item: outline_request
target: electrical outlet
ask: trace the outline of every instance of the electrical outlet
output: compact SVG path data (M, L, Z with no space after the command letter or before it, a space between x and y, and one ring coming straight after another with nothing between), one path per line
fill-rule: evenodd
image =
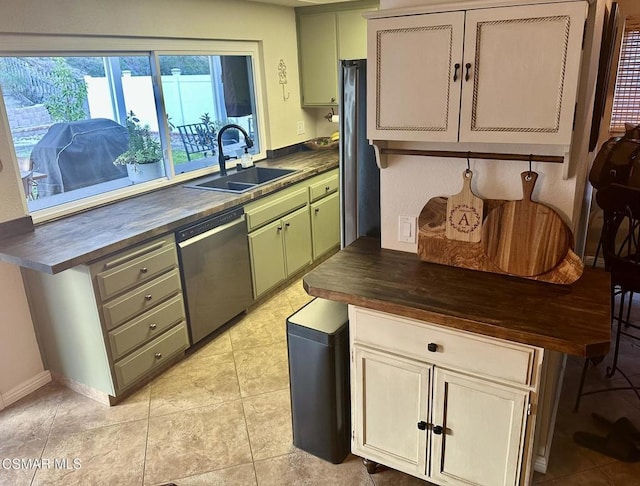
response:
M297 124L297 134L300 135L304 134L305 132L305 130L304 121L298 121Z
M403 242L412 243L416 243L416 234L417 218L412 216L399 216L398 223L398 241Z

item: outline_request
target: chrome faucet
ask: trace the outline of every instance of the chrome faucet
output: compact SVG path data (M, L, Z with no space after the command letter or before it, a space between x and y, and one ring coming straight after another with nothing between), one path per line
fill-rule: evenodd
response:
M219 154L218 158L219 166L219 176L226 176L227 174L225 161L230 159L230 156L224 155L223 151L222 140L222 136L223 132L230 128L233 128L238 130L243 134L245 142L246 147L249 148L253 147L253 140L249 136L247 132L240 126L236 124L227 124L221 128L218 132L217 138L217 142Z

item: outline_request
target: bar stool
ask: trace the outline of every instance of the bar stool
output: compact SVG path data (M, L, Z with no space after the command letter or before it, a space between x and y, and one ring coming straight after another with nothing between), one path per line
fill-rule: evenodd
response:
M603 226L601 239L606 271L610 272L611 282L611 316L612 326L616 322L615 340L612 363L607 368L606 377L611 378L618 371L630 385L625 387L615 387L583 392L584 383L590 361L596 366L604 357L585 359L574 408L574 412L578 410L582 396L603 392L621 390L633 390L640 400L640 392L627 376L618 366L618 357L621 335L640 341L640 337L629 333L630 329L640 330L640 326L633 325L630 321L631 297L635 292L640 292L640 241L639 237L640 213L640 189L616 184L611 184L597 191L596 200L603 211ZM619 295L619 305L615 313L615 297Z

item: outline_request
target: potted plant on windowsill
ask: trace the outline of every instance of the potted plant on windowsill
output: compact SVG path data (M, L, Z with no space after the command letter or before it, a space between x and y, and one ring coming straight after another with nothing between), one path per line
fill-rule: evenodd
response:
M138 183L158 178L164 176L164 169L162 161L163 157L160 143L151 136L149 125L141 126L140 121L131 110L127 116L126 126L129 137L129 143L127 151L121 154L114 160L114 164L119 165L126 165L129 178L133 183Z

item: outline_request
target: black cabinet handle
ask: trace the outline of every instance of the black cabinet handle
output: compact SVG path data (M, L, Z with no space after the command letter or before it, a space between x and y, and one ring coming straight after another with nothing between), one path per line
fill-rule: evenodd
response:
M470 64L472 63L467 63L465 66L466 70L465 79L465 81L468 81L470 77L470 73L469 72L472 65Z
M286 228L290 227L291 224L288 222L286 222L285 225L285 227L288 227Z
M424 421L421 421L417 423L417 428L420 430L426 430L428 424Z
M315 208L314 211L315 215L316 214L320 212L320 209L319 208Z
M456 82L458 79L458 70L460 67L460 63L455 63L454 68L455 68L454 73L453 81Z
M439 425L437 425L433 427L432 430L435 435L441 435L443 432L443 427Z
M435 352L437 351L438 345L435 343L428 343L427 348L429 352Z

